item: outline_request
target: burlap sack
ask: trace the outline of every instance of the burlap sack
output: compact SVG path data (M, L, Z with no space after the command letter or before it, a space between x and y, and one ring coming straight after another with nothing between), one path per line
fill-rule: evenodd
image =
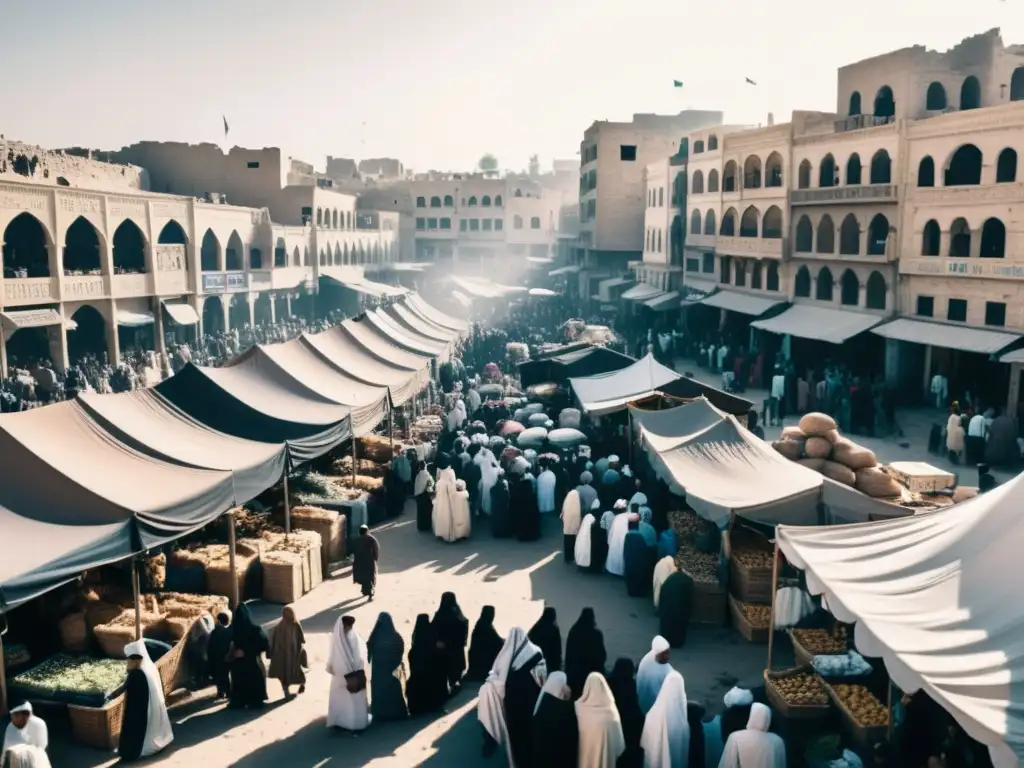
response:
M889 498L901 496L901 487L897 482L881 469L875 466L856 470L855 488L869 496L876 498Z
M837 426L833 418L826 414L815 412L804 415L799 422L799 427L803 432L809 436L823 436L833 430L836 430Z
M856 482L856 476L854 471L843 465L832 461L824 460L821 472L823 475L833 480L850 486L854 486Z
M803 454L804 448L804 441L790 440L780 440L772 443L773 448L787 459L794 461L800 459Z
M834 446L839 444L845 441L845 438L842 437L836 429L831 430L823 436Z
M803 466L818 472L821 472L825 462L825 460L820 458L805 458L799 459L797 463Z
M877 466L877 458L871 450L848 441L845 441L834 448L832 456L833 460L856 471Z
M812 458L827 459L832 452L832 444L825 437L809 437L805 443L804 448L804 452L807 458Z
M781 440L798 440L802 441L806 439L807 435L798 427L794 426L788 426L783 429L781 435Z

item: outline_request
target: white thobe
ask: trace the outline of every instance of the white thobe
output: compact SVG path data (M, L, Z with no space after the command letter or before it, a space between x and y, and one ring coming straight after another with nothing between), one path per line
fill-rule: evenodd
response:
M629 515L625 513L620 513L613 518L608 534L609 548L605 567L607 572L617 576L623 576L625 571L624 558L624 548L626 536L629 531Z
M636 680L639 704L646 715L653 707L665 678L674 671L670 663L661 663L656 660L653 649L642 659L638 667Z
M578 533L581 522L581 511L580 496L578 491L573 488L567 495L563 503L561 517L563 524L563 534L567 536L574 536Z
M690 736L690 729L687 716L687 699L684 681L678 672L673 671L665 679L654 706L646 716L642 734L641 743L644 753L644 768L688 768Z
M536 489L539 512L542 514L549 514L554 512L556 508L555 498L556 484L556 475L550 470L546 470L541 473L537 479Z
M751 707L751 711L746 729L732 733L729 737L725 745L719 768L783 768L787 765L785 745L780 736L767 732L770 726L771 712L767 706L755 702Z
M348 691L345 675L366 668L366 651L364 642L354 629L345 634L340 617L332 635L327 671L332 676L326 725L356 731L365 729L370 723L367 688L354 694Z
M468 500L468 493L464 491L460 493L457 489L455 472L450 467L441 471L437 482L432 514L432 525L434 534L449 543L470 536L471 522Z
M574 550L574 561L577 566L585 568L590 566L591 562L591 537L594 533L593 528L597 525L593 514L588 514L583 519L578 530ZM598 528L595 535L604 535L604 532Z
M19 729L11 722L7 727L0 756L0 765L2 765L3 755L11 748L17 745L25 744L37 747L45 751L48 747L48 730L45 721L30 713L28 721L23 729Z

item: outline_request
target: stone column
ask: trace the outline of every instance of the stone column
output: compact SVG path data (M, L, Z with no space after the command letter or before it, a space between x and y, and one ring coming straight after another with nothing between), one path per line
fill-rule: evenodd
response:
M57 370L61 372L65 372L69 366L67 335L63 322L61 325L52 326L47 329L47 333L52 362Z
M276 323L276 296L272 292L268 293L269 298L270 312L271 323L274 324Z
M106 331L108 351L108 358L111 365L116 367L121 362L119 346L119 332L116 315L117 311L116 302L111 301L109 306L108 317L104 318L106 326Z
M887 386L895 389L900 385L900 342L895 339L885 339L885 351L884 364L885 378Z
M293 318L292 303L292 295L290 292L286 294L286 309L288 318Z
M1018 405L1020 390L1020 383L1022 363L1010 363L1010 376L1008 390L1006 409L1007 415L1013 418L1017 418Z
M0 328L0 377L7 378L8 374L6 344L7 340Z
M154 297L152 304L153 308L154 322L154 335L155 351L161 355L166 355L166 348L165 329L162 304L158 297Z

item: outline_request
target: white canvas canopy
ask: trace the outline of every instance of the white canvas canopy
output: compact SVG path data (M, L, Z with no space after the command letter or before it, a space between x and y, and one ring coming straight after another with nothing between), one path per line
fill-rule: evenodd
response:
M882 657L893 681L907 693L922 689L946 709L971 736L989 747L995 768L1017 767L1024 752L1024 604L1019 595L1024 566L1020 553L1024 550L1024 475L981 496L942 510L889 521L818 528L780 526L778 544L790 563L805 570L809 589L822 596L830 611L842 622L856 622L854 637L858 650L867 657Z
M613 372L588 377L570 378L570 384L585 411L595 416L624 410L629 402L653 395L662 386L679 378L678 374L657 361L649 354L627 368Z

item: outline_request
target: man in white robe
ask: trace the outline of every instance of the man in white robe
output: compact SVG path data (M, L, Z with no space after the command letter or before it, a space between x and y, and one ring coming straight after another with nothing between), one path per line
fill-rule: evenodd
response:
M646 716L641 741L641 746L644 752L644 765L653 768L687 768L689 759L690 729L687 716L687 700L684 679L678 672L672 671L665 679L654 705Z
M147 715L144 735L141 740L141 750L138 755L125 755L125 743L128 738L125 724L122 725L121 756L123 761L149 757L160 752L173 741L173 733L167 710L162 681L158 670L149 655L144 641L139 640L126 645L124 651L128 661L129 676L140 672L145 678L147 694ZM130 700L131 696L126 694L125 705L127 709L133 706ZM132 682L129 678L126 686L130 695ZM140 746L136 740L133 749Z
M45 722L39 717L34 715L32 705L27 701L10 710L11 721L6 730L2 750L0 750L0 765L3 765L3 757L10 748L21 744L34 746L45 751L48 747L48 729Z
M579 492L574 489L569 491L564 500L560 516L563 526L563 545L565 562L574 563L575 545L575 540L581 524L581 506Z
M732 733L727 740L719 768L785 768L787 763L785 745L781 737L768 732L771 724L771 710L763 703L752 704L746 729Z
M455 472L450 467L440 471L436 486L432 514L432 526L434 535L449 543L470 536L471 520L467 493L463 495L458 489Z
M537 478L536 489L538 507L540 514L551 514L555 512L556 506L556 475L550 468L546 467Z
M480 500L482 512L489 516L491 512L491 492L500 477L500 467L492 452L485 448L478 453L474 460L480 467L481 472L480 489Z
M669 663L670 655L670 645L666 639L659 635L654 638L650 652L644 656L638 667L636 679L638 698L640 706L645 715L652 709L665 679L674 670Z
M608 533L608 554L605 567L607 572L620 577L624 575L625 569L624 549L626 536L629 532L629 514L619 510L619 502L615 502L617 513L612 520Z
M471 385L470 389L466 395L466 399L468 402L468 416L471 417L476 414L477 410L481 407L482 402L482 398L476 387Z
M326 671L332 676L326 726L357 732L367 728L371 720L366 683L366 649L364 641L354 629L355 618L345 614L339 618L333 629Z

